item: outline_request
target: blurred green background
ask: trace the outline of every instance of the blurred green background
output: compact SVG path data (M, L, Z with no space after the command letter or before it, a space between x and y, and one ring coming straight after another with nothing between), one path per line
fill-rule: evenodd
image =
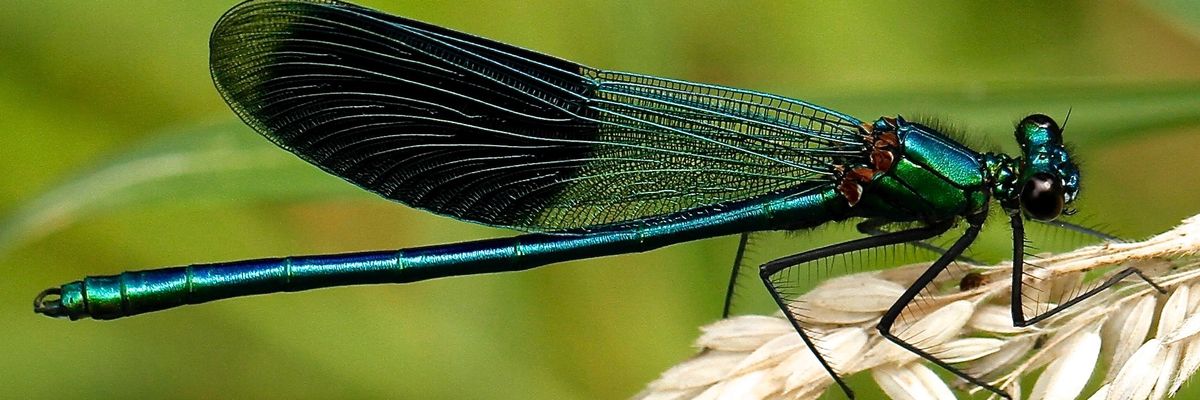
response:
M717 319L735 238L710 239L647 253L567 263L521 273L448 279L407 285L343 288L224 301L110 322L52 320L31 313L31 299L42 289L86 276L173 265L275 256L397 248L512 234L435 216L374 198L277 150L239 123L212 88L207 67L207 38L212 25L233 1L55 1L5 2L0 13L0 241L0 398L239 398L604 399L629 397L671 365L688 357L699 326ZM556 0L423 2L363 0L362 4L601 67L743 87L810 100L864 119L893 114L936 116L983 142L1012 151L1012 123L1035 111L1061 118L1072 111L1066 134L1084 160L1081 214L1130 238L1164 230L1200 209L1200 189L1195 182L1200 132L1200 7L1191 1L1037 2L732 2L662 1L586 2ZM757 282L747 280L741 312L770 313ZM828 234L805 233L793 238L798 250L848 234L843 226ZM1003 254L1003 235L978 246ZM868 394L868 378L854 383Z

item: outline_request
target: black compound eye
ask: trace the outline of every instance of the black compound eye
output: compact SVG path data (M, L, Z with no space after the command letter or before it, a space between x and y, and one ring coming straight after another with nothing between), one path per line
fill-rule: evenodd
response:
M1054 120L1045 115L1039 114L1035 114L1026 117L1017 125L1015 134L1018 142L1022 145L1022 151L1028 151L1030 146L1042 147L1047 145L1054 146L1062 145L1061 129Z
M1054 133L1060 133L1061 131L1057 123L1050 117L1043 114L1034 114L1026 117L1017 125L1020 126L1031 125L1047 129Z
M1061 214L1064 207L1064 190L1061 180L1051 174L1039 173L1027 180L1020 194L1020 200L1022 207L1029 216L1038 220L1048 221L1056 218Z

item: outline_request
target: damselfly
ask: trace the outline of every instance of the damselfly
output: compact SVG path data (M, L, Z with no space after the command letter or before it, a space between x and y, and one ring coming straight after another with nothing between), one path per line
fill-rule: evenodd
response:
M1046 115L1029 115L1015 126L1020 156L976 152L931 127L896 117L869 122L795 99L733 88L596 69L490 40L332 0L247 1L224 14L211 35L211 72L218 90L240 118L274 143L332 174L386 198L457 219L529 232L515 237L379 252L265 259L128 272L112 276L94 276L46 290L35 301L35 311L52 317L110 319L232 297L344 285L412 282L441 277L521 270L562 261L644 251L697 239L759 231L814 228L835 220L859 219L863 238L767 262L759 270L763 283L821 363L849 395L837 371L813 345L814 332L801 324L803 309L793 306L789 271L819 259L884 246L929 240L966 221L966 229L894 303L877 326L886 338L976 384L1003 393L896 334L895 324L904 309L976 239L994 199L1010 220L1014 250L1013 319L1016 326L1033 324L1137 271L1127 269L1097 288L1029 315L1022 305L1023 219L1054 221L1079 194L1079 173L1063 144L1060 126ZM916 225L905 229L886 229L896 223Z

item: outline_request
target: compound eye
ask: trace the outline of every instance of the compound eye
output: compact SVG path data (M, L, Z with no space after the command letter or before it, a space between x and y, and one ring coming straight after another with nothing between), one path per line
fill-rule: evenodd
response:
M1059 133L1060 129L1057 123L1050 117L1043 114L1034 114L1026 117L1017 125L1020 126L1031 125L1046 129L1054 133Z
M1049 221L1055 219L1061 214L1064 207L1064 189L1061 180L1049 173L1038 173L1028 179L1025 184L1020 195L1020 202L1027 215L1038 220Z

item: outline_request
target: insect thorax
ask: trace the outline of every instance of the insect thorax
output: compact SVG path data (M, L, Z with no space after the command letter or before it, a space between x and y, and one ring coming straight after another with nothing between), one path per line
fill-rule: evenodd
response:
M884 117L870 124L863 124L860 130L868 144L869 154L860 165L838 166L835 175L838 179L838 191L850 204L855 215L865 217L880 217L896 220L939 220L972 214L983 208L988 197L983 157L930 127L905 121L902 117L892 118Z
M1020 188L1019 184L1020 178L1020 159L1014 158L1006 154L993 153L989 152L981 156L985 169L987 181L992 193L992 197L996 199L1005 210L1014 210L1019 208L1018 196Z

